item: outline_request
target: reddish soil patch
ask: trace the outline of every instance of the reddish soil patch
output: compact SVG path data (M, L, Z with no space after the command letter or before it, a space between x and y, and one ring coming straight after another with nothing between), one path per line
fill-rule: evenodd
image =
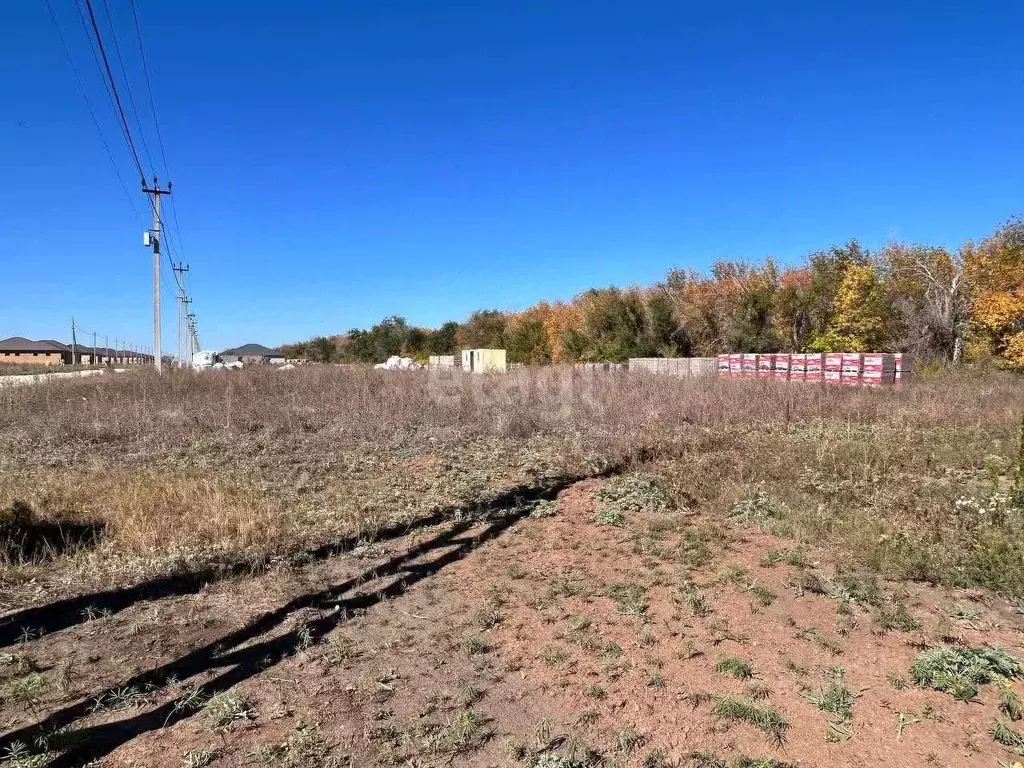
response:
M994 766L1013 758L986 733L997 714L997 688L986 685L971 704L913 686L907 673L920 648L951 642L999 645L1020 656L1019 617L998 599L912 584L881 584L883 607L853 603L846 614L837 612L838 600L793 586L812 572L829 579L834 573L824 553L810 552L810 566L761 565L766 553L792 545L766 534L717 525L700 514L626 512L623 528L594 523L597 483L588 480L561 493L554 516L455 522L414 533L302 568L219 584L194 595L136 604L112 616L97 615L65 630L3 649L22 661L0 665L0 686L31 669L44 680L37 691L0 701L0 731L28 744L43 734L73 757L57 758L56 765L77 765L94 756L108 766L182 766L187 751L215 766L448 765L527 764L544 750L583 759L599 751L607 760L688 763L693 750L713 752L727 763L740 755L769 756L804 766ZM781 745L753 726L711 714L717 697L748 697L756 692L789 723ZM846 684L856 692L851 720L832 731L838 741L826 741L830 718L806 697L820 691L841 666ZM219 729L201 702L223 688L242 705L237 722ZM920 629L882 631L873 617L901 603ZM754 678L738 680L714 669L728 655L750 663ZM975 621L942 619L955 602L979 612ZM78 745L53 732L63 725L78 735Z

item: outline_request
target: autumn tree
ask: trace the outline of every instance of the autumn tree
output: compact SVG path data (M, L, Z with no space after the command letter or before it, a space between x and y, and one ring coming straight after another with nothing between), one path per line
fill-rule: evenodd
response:
M963 249L964 273L972 293L970 316L971 328L979 345L1011 367L1024 369L1024 222L1018 217L1007 222L993 235L976 246L969 243Z
M814 351L869 351L883 348L886 336L888 313L884 292L876 267L866 264L849 264L844 269L842 279L831 302L830 319L824 331L813 336L808 347Z
M926 358L943 359L958 363L962 357L969 312L969 298L961 254L954 254L942 248L893 244L886 247L882 254L882 263L887 274L886 287L889 303L893 310L892 326L894 346Z

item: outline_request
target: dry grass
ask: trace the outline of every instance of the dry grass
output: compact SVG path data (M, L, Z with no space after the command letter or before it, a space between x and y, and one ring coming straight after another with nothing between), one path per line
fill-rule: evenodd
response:
M671 505L682 510L698 505L726 519L739 503L751 523L805 542L834 544L858 566L896 576L990 586L1005 593L1024 596L1024 522L1011 488L1020 422L1020 379L1009 374L961 372L882 391L758 382L640 376L582 376L564 368L527 369L504 377L382 372L356 368L312 367L286 372L262 369L198 375L174 371L160 379L148 371L0 391L0 515L20 504L41 521L98 522L104 527L98 542L66 552L56 546L47 569L49 579L126 581L214 562L261 561L351 534L371 536L378 527L545 477L592 472L628 459L650 462ZM36 563L24 563L9 541L0 545L0 586L12 587L42 575Z

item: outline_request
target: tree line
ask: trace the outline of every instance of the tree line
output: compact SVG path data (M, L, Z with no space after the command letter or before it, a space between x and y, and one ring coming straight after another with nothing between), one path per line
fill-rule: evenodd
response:
M932 246L891 244L873 253L854 241L810 254L798 265L782 268L774 261L718 261L706 272L675 269L656 285L589 289L568 301L541 301L520 312L478 309L462 322L450 321L435 329L412 326L401 316L388 316L372 327L284 346L287 355L323 362L378 363L397 353L423 361L429 355L453 354L461 348L506 348L509 361L530 364L626 360L630 357L673 356L711 356L722 352L907 351L927 360L950 361L991 359L1007 367L1024 368L1024 221L1017 216L978 243L969 242L954 251Z

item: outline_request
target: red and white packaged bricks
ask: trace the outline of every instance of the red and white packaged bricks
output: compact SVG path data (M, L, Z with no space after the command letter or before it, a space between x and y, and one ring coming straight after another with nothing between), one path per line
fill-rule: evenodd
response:
M824 381L831 383L837 383L841 382L842 375L843 353L826 353L824 363Z
M789 380L802 382L805 381L806 367L806 361L807 355L803 353L797 353L789 355Z
M860 383L862 368L862 353L843 353L842 357L841 378L841 383L855 385Z
M744 353L742 356L742 374L744 378L756 378L757 374L758 358L758 354Z
M731 377L736 378L741 378L743 373L742 362L743 355L740 353L729 353L729 368Z
M717 371L718 375L727 377L730 376L730 355L726 354L719 354L716 359L717 361Z
M812 382L819 382L824 379L825 361L825 357L823 353L807 353L805 356L805 381Z
M776 356L769 354L758 354L757 373L757 378L771 378L773 371L773 358Z
M790 366L791 354L780 353L772 355L772 365L773 369L772 378L779 380L788 380L790 377Z
M863 358L863 364L861 376L862 383L869 386L880 386L893 383L895 372L895 355L884 353L864 353Z

